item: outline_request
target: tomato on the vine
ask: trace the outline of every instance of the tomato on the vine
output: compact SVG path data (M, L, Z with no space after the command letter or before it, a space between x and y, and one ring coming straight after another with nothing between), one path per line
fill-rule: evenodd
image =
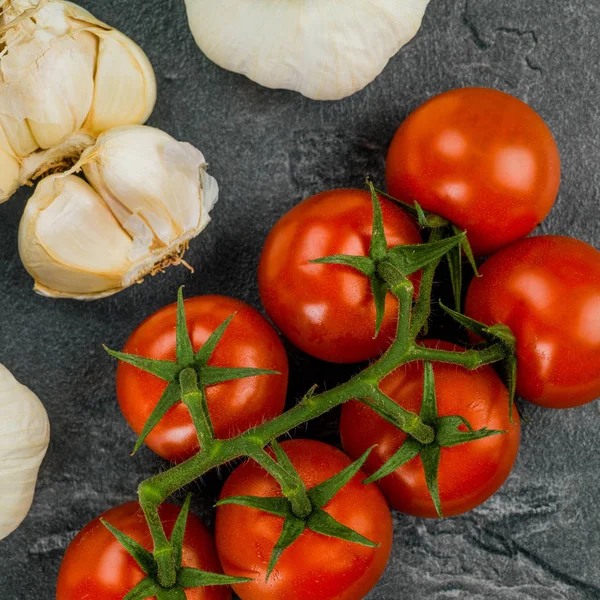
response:
M256 310L239 300L222 296L197 296L185 301L186 319L194 351L198 351L216 329L230 316L234 315L207 365L218 367L247 367L273 370L281 373L223 382L207 388L206 392L208 409L217 438L229 438L280 414L284 408L287 389L288 363L286 352L276 332ZM166 382L153 375L121 361L117 371L117 397L124 416L136 433L140 433L167 386ZM146 438L146 444L166 460L179 461L189 458L198 451L198 439L189 411L181 402L170 409ZM174 360L176 356L176 305L169 305L158 311L147 319L132 333L124 348L124 352L161 360Z
M465 314L488 325L503 323L510 327L516 339L517 373L517 393L525 399L539 405L551 408L566 408L581 405L600 397L600 252L583 241L561 236L539 236L520 241L499 252L486 261L480 269L481 277L473 280L468 291Z
M389 508L377 486L361 484L366 474L361 470L322 508L338 521L379 545L373 548L304 530L296 541L282 553L269 579L265 581L269 559L282 532L283 518L254 509L237 505L218 506L216 521L216 542L223 569L229 575L254 578L256 581L233 587L243 600L288 600L298 598L305 600L361 600L376 583L384 571L390 554L392 541L392 522ZM292 440L280 444L309 490L340 472L351 464L350 459L340 451L324 443L311 440ZM279 484L253 461L248 461L236 469L227 481L221 494L221 498L236 496L280 497L281 491Z
M511 424L509 414L509 397L507 389L491 366L485 366L473 371L452 364L433 363L438 413L440 417L463 416L475 430L485 428L507 432L455 446L441 448L438 476L439 493L444 516L453 516L469 511L482 503L497 491L509 475L516 459L520 443L520 421L516 410ZM373 474L392 457L407 438L406 434L384 419L363 403L352 401L343 406L340 426L343 448L352 457L358 457L370 447L376 445L365 464L365 470ZM437 515L427 484L420 455L415 457L386 477L377 482L392 507L405 513L421 517L436 517ZM385 378L380 385L381 390L400 406L418 414L421 406L423 391L423 362L417 362L400 367ZM424 346L459 351L459 347L444 341L424 340Z
M514 97L496 90L481 88L464 88L449 91L436 96L414 111L399 128L393 140L387 157L386 174L388 190L393 196L410 203L418 202L422 208L445 217L466 231L475 255L485 255L527 235L544 219L554 204L560 184L560 157L552 133L539 115L526 104Z
M80 531L67 548L60 569L57 583L56 600L120 600L147 576L134 559L99 519L102 519L132 538L150 552L153 548L153 541L143 513L137 502L130 502L109 510L93 520ZM199 519L190 513L186 525L182 557L182 566L217 573L222 572L216 552L213 538ZM213 586L185 589L186 600L231 600L230 588ZM158 511L166 533L169 538L181 510L177 506L163 503Z
M351 267L337 264L316 264L308 262L314 259L341 254L368 256L372 237L373 211L371 197L368 192L354 189L339 189L318 194L301 202L280 219L268 236L261 256L258 274L261 299L269 315L278 327L293 344L308 354L330 362L347 363L363 361L380 355L389 345L394 336L397 317L397 300L388 292L382 328L375 339L376 312L369 278ZM386 238L389 247L405 244L418 244L422 241L416 226L404 211L390 201L382 198L381 203ZM419 278L412 276L413 283L417 284Z

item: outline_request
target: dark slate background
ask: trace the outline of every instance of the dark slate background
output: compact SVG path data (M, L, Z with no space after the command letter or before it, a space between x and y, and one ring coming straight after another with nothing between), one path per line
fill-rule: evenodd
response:
M174 300L178 286L185 284L187 294L217 293L235 296L260 308L255 274L259 252L269 229L284 212L308 195L333 187L360 186L366 173L382 182L385 152L397 126L409 112L434 94L457 86L480 85L503 89L530 103L546 120L555 134L563 159L563 178L559 201L540 231L572 235L599 246L600 136L600 5L597 0L432 0L419 36L393 59L381 77L354 97L335 103L317 103L290 92L268 90L212 64L199 52L187 27L183 0L84 0L83 5L142 44L156 68L160 98L150 123L203 150L223 190L211 225L193 245L186 258L197 268L195 276L178 267L109 299L89 304L36 297L17 254L17 227L29 190L24 190L0 209L0 360L43 399L52 422L52 441L40 475L34 506L21 529L0 543L0 596L2 600L51 599L62 554L73 535L92 518L112 506L135 498L137 483L166 466L147 449L130 459L134 436L119 413L114 391L114 365L100 346L120 347L133 327L153 311ZM395 551L386 573L368 599L581 600L600 598L600 490L598 438L600 403L561 413L525 407L532 422L524 428L521 456L508 482L492 500L465 516L436 522L395 515ZM331 368L292 351L291 402L314 382L331 385L347 376L347 369ZM221 481L215 473L194 485L196 513L211 522L211 506ZM335 415L310 428L310 433L335 441Z

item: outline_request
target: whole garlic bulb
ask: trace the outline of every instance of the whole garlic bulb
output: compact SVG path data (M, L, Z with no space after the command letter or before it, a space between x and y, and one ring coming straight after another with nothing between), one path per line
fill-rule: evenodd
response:
M24 265L35 281L35 290L43 296L94 299L111 295L139 281L145 276L180 261L189 241L200 233L210 220L209 214L218 196L218 184L206 171L206 162L202 153L188 143L178 142L160 130L143 126L131 126L113 129L100 135L96 144L85 151L73 170L82 169L90 184L73 174L55 175L42 179L26 206L19 229L19 252Z
M1 15L0 20L0 58L0 202L8 199L20 185L53 169L71 166L85 148L93 144L98 134L113 127L145 122L152 112L156 99L156 81L152 67L143 51L130 39L99 21L81 7L62 0L0 0Z
M378 76L393 55L416 35L429 0L220 0L186 0L189 23L197 44L206 55L221 67L242 74L267 87L295 90L312 99L333 100L344 98L363 88Z
M12 533L24 520L32 504L39 468L48 448L50 429L47 413L38 397L24 385L20 384L4 366L0 363L0 540Z

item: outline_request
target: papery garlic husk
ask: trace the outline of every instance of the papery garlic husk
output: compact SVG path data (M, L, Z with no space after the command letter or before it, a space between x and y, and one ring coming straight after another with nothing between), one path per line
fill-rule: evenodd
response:
M39 468L48 448L50 433L50 428L47 414L39 398L25 386L19 383L5 367L0 363L0 541L11 533L23 522L32 505Z
M179 262L190 240L197 236L211 220L209 214L218 197L218 184L206 171L206 162L201 152L189 144L179 142L160 130L142 125L118 128L102 134L95 145L87 149L73 170L82 169L90 183L73 174L53 175L42 180L26 206L19 229L19 251L24 265L35 281L35 290L43 296L95 299L113 294L172 264Z
M415 35L419 28L429 0L297 0L290 1L269 0L186 0L189 24L198 45L208 57L223 68L242 74L267 87L295 90L312 99L325 100L337 100L353 94L367 85L379 75L393 55Z
M113 127L146 122L153 109L156 99L156 83L153 70L145 54L132 40L99 21L78 5L57 0L0 0L3 11L0 22L0 149L5 138L14 160L21 164L17 186L50 171L70 168L84 148L93 145L98 134ZM2 183L15 177L4 173L4 163L0 162L0 202L6 200L15 189Z

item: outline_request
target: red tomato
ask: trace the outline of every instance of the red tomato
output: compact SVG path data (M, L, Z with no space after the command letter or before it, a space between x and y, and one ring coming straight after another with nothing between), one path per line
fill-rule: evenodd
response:
M453 516L469 511L484 502L500 488L511 471L517 456L520 442L520 424L517 410L513 414L514 425L510 423L508 391L490 365L472 371L450 364L434 363L434 371L439 417L456 415L465 417L475 430L483 428L506 430L506 434L494 436L452 447L442 448L439 469L439 492L444 516ZM408 436L357 400L343 405L340 427L343 447L350 456L357 457L373 445L377 444L364 467L370 473L376 472L400 447ZM408 514L423 517L437 517L436 511L428 490L420 455L378 482L391 507ZM380 387L394 402L408 410L419 413L422 401L423 383L423 362L415 362L399 368L384 379ZM448 342L427 340L424 345L450 350L461 350Z
M368 256L371 241L372 223L372 206L370 193L361 190L342 189L322 193L305 200L284 215L269 234L261 256L258 274L261 299L270 317L291 342L306 353L326 361L341 363L359 362L379 355L387 349L394 337L397 317L397 302L391 294L387 295L385 315L379 336L375 340L375 309L369 278L349 266L325 264L310 264L310 260L336 254ZM417 244L422 242L416 227L408 216L390 201L382 199L384 227L389 247L404 244Z
M218 506L216 521L217 549L225 571L229 575L253 577L256 581L233 587L242 600L361 600L378 581L384 570L390 554L392 541L392 522L390 512L382 495L375 485L364 486L361 482L366 476L361 470L323 509L340 522L381 546L373 549L335 538L328 537L305 530L295 542L284 551L269 580L265 582L267 567L274 547L282 531L283 519L254 509L235 505ZM326 444L310 440L291 440L281 444L309 490L346 468L351 462L342 452ZM221 498L242 495L269 497L281 496L280 486L254 462L250 461L238 467L228 479L222 491Z
M280 414L285 404L288 375L287 355L276 332L258 312L241 301L223 296L198 296L185 301L186 317L194 349L198 351L214 330L231 315L236 313L207 365L222 367L246 367L276 370L281 375L267 375L226 382L207 388L207 404L217 438L231 437ZM130 426L139 434L159 400L168 383L121 361L117 371L117 395L121 409ZM171 408L146 439L147 446L169 461L179 461L187 459L198 451L198 440L188 409L181 402ZM124 352L157 359L176 360L176 304L161 309L143 322L132 334L125 345Z
M581 241L563 236L541 236L523 240L499 252L482 265L480 278L473 280L468 291L466 306L466 315L487 324L504 323L512 329L517 341L517 391L520 396L536 404L551 408L566 408L584 404L600 397L600 251Z
M146 576L135 561L107 528L100 522L101 518L139 543L150 552L153 547L153 542L142 511L137 502L131 502L109 510L93 520L81 530L68 547L60 568L57 585L56 600L120 600ZM190 513L187 523L182 556L182 566L211 572L222 573L211 535L199 519ZM186 599L191 600L231 600L231 592L226 586L185 589ZM181 509L172 505L164 504L158 510L169 538Z
M417 201L423 208L443 216L468 232L468 238L476 254L485 255L527 235L544 219L554 204L560 184L560 157L552 133L539 115L530 107L516 98L496 90L481 88L464 88L443 93L431 99L410 115L399 128L392 142L387 159L387 186L392 195L410 203Z

